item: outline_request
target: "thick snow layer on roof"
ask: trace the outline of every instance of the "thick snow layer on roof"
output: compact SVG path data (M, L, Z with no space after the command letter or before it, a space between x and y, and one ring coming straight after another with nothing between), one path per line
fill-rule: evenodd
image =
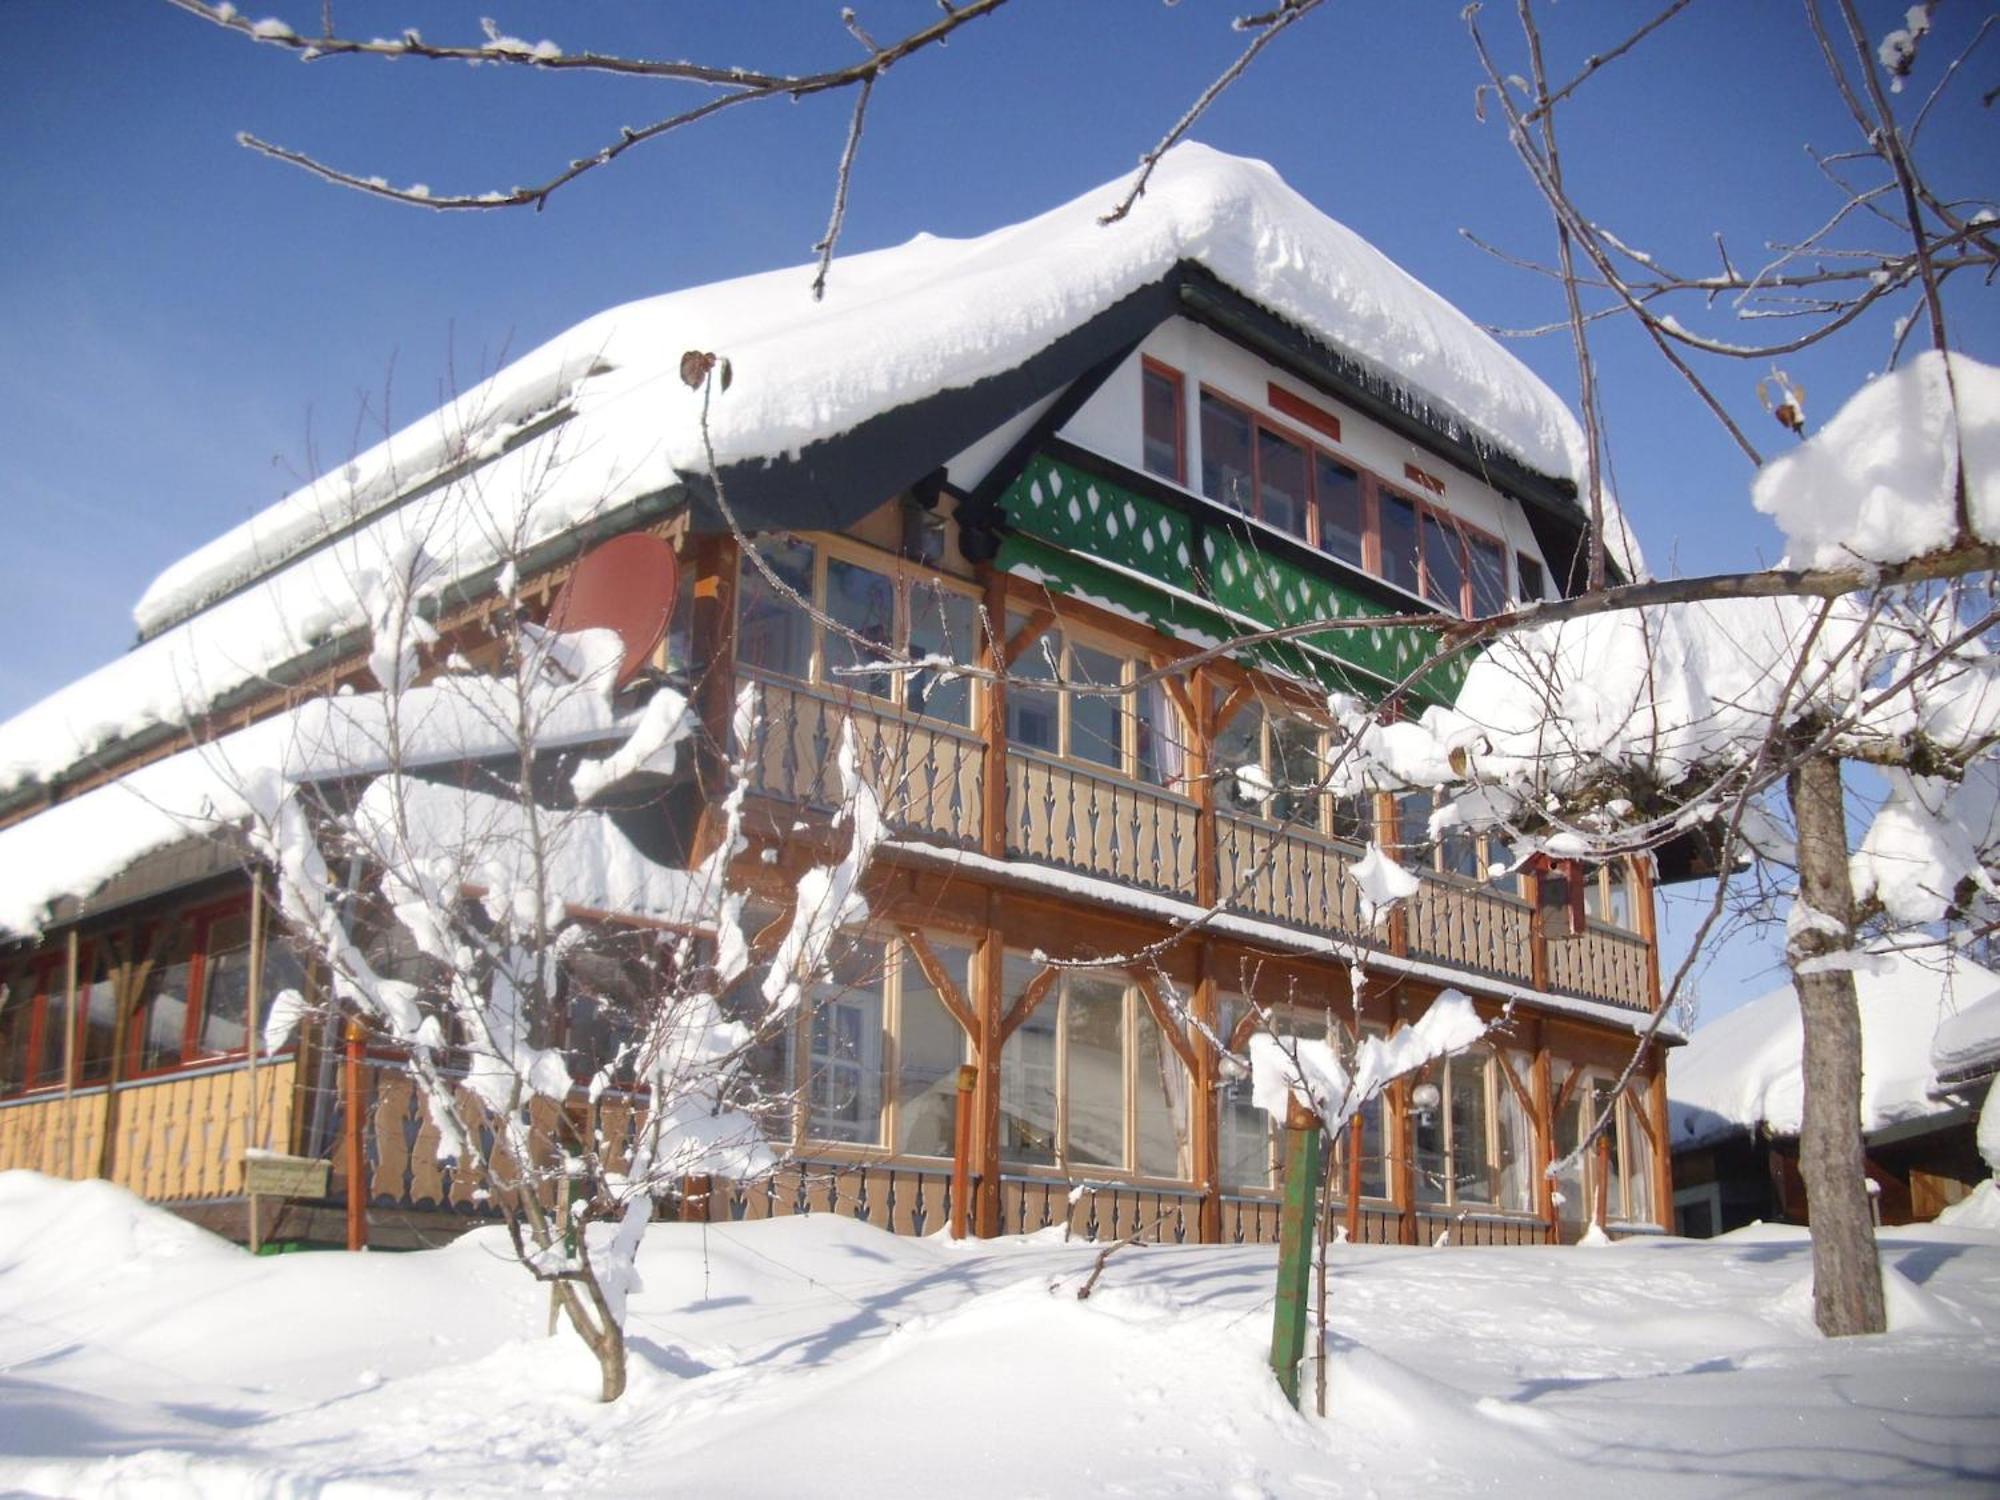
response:
M1538 471L1575 478L1584 452L1578 423L1551 390L1464 315L1291 190L1270 167L1186 143L1168 154L1132 215L1114 226L1097 222L1121 188L1112 183L1027 222L964 241L920 236L903 245L839 260L822 303L811 300L809 270L798 267L674 293L613 309L573 328L446 407L166 570L136 611L148 643L0 726L0 790L59 773L99 746L159 724L175 723L361 620L355 581L420 538L444 579L458 579L707 466L700 426L701 400L678 377L684 350L719 350L731 359L734 383L712 406L714 457L723 465L783 455L932 394L1006 372L1183 261L1196 262L1254 301L1374 367ZM396 498L484 458L473 477L408 502Z
M1701 1026L1669 1062L1670 1136L1675 1149L1704 1144L1760 1125L1778 1135L1797 1135L1802 1119L1802 1024L1794 991L1789 984ZM1933 1081L1932 1042L1942 1023L1988 996L2000 996L2000 976L1961 956L1935 947L1883 955L1884 972L1856 972L1863 1033L1862 1125L1868 1132L1943 1112L1952 1107L1929 1096Z
M1931 1059L1939 1078L2000 1065L2000 992L1961 1008L1941 1023L1932 1042Z
M1901 562L1952 544L1958 529L1956 494L1962 459L1971 528L1983 540L2000 539L2000 371L1956 353L1949 360L1934 350L1864 386L1816 436L1761 469L1752 492L1757 508L1773 516L1789 539L1791 564L1813 568Z

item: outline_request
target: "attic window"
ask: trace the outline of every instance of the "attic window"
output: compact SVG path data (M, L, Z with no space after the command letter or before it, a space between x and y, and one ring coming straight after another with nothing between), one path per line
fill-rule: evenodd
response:
M1185 482L1185 430L1183 384L1180 373L1148 359L1142 367L1143 459L1147 471L1178 484Z

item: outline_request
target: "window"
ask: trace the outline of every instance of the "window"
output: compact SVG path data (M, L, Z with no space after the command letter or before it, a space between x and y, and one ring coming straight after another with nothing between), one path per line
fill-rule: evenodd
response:
M1564 1197L1559 1209L1560 1220L1574 1232L1599 1218L1600 1202L1605 1222L1654 1223L1651 1145L1637 1114L1645 1106L1628 1092L1618 1098L1606 1133L1584 1153L1578 1165L1559 1179L1558 1190ZM1572 1152L1611 1101L1613 1081L1588 1069L1557 1116L1555 1149L1558 1160Z
M838 952L795 1022L756 1041L745 1053L742 1068L775 1136L867 1148L889 1147L901 1155L948 1157L952 1154L957 1102L956 1073L968 1056L966 1038L907 942L856 938ZM758 962L734 982L720 1000L724 1014L754 1027L765 1013L761 990L769 964ZM961 996L969 995L972 950L964 945L933 937L928 946ZM743 917L746 934L768 926L776 914L766 910Z
M1541 563L1524 553L1516 553L1516 560L1519 598L1525 603L1546 599L1545 575Z
M1507 603L1506 570L1506 552L1498 541L1467 528L1464 532L1469 572L1469 605L1472 616L1485 617L1503 612Z
M1205 391L1200 399L1202 492L1207 497L1246 515L1255 513L1252 435L1254 422L1248 412Z
M1177 1051L1161 1033L1139 989L1117 974L1066 971L1049 981L1047 994L1007 1041L1002 1057L1001 1128L1003 1158L1014 1163L1072 1169L1091 1169L1184 1179L1188 1172L1188 1075ZM1041 974L1044 966L1026 955L1009 953L1002 964L1005 1002L1012 1005Z
M153 937L159 953L146 975L128 1030L130 1048L124 1069L129 1077L177 1065L184 1060L190 986L194 966L191 937L185 921L173 921L165 934Z
M1215 752L1220 778L1218 802L1223 811L1238 810L1316 831L1321 830L1321 786L1327 774L1324 756L1324 733L1318 724L1250 706L1240 711L1217 737ZM1247 766L1262 772L1262 777L1241 774Z
M1364 540L1368 529L1360 477L1357 472L1319 452L1314 459L1321 549L1358 567L1365 565Z
M968 591L882 555L854 556L779 536L754 543L755 552L786 587L824 612L835 627L821 629L808 613L768 581L753 559L745 557L739 570L737 644L738 661L760 671L900 704L919 714L964 726L973 723L970 683L943 666L911 671L870 670L900 654L952 664L972 663L978 652L976 599Z
M1465 571L1458 532L1439 512L1425 507L1422 512L1424 592L1428 598L1447 609L1456 610L1462 607Z
M1259 513L1266 522L1303 540L1308 536L1307 516L1310 500L1310 488L1307 452L1304 447L1269 429L1260 427L1258 431L1258 489Z
M1181 375L1148 359L1142 366L1143 463L1147 471L1178 484L1185 482L1184 405Z
M1378 494L1381 572L1384 578L1413 594L1421 591L1421 561L1416 502L1382 489Z
M68 1014L66 988L66 958L52 953L12 971L0 983L0 1094L61 1084L65 1062L64 1025Z
M1474 1052L1440 1060L1421 1071L1411 1091L1411 1115L1416 1197L1419 1203L1448 1206L1469 1205L1524 1211L1532 1207L1528 1186L1533 1142L1525 1110L1493 1054Z
M1267 1189L1278 1185L1283 1165L1282 1128L1252 1104L1248 1076L1227 1080L1219 1094L1219 1179L1225 1189ZM1251 1006L1242 996L1223 996L1221 1011L1225 1036L1237 1040L1239 1052L1254 1029L1273 1026L1279 1036L1321 1041L1338 1030L1327 1013L1277 1006L1250 1028L1243 1025ZM1362 1196L1369 1198L1388 1197L1387 1164L1389 1156L1383 1100L1379 1095L1362 1108ZM1344 1130L1334 1145L1338 1165L1332 1179L1336 1196L1344 1196L1347 1182L1346 1155L1352 1135Z
M1133 691L1131 684L1150 669L1136 660L1071 638L1051 627L1030 643L1013 665L1006 696L1007 732L1013 745L1088 763L1177 790L1185 774L1185 733L1171 695L1158 681ZM1010 637L1026 627L1026 617L1014 612L1007 621ZM1035 683L1065 684L1065 688L1039 687Z
M814 624L808 615L768 581L763 571L747 559L740 572L737 651L739 661L780 676L807 679L812 671ZM815 549L809 544L780 537L757 542L756 550L775 578L802 598L814 599Z

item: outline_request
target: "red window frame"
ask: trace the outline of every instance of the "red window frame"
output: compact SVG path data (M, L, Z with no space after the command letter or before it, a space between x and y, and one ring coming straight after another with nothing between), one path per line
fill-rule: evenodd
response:
M1187 482L1187 464L1188 448L1187 437L1186 384L1183 372L1150 356L1142 356L1141 411L1141 432L1142 438L1141 467L1144 468L1145 419L1145 376L1150 374L1166 380L1173 391L1175 423L1174 444L1174 473L1170 477L1175 484L1184 486Z
M62 1072L52 1079L37 1081L31 1076L42 1054L48 1033L50 992L52 985L62 981L66 995L66 981L60 972L66 956L61 953L49 953L23 964L18 973L33 985L25 1007L28 1020L21 1072L18 1078L0 1078L0 1097L23 1095L44 1089L61 1087L64 1080Z
M229 1052L198 1051L207 1009L206 991L210 936L217 922L248 912L249 897L240 895L161 916L143 924L136 931L142 945L151 928L184 925L188 934L186 995L178 1059L150 1069L140 1067L150 1016L150 1001L135 1005L128 1022L120 1080L164 1075L219 1059L243 1055L243 1051ZM246 1047L254 1043L254 1022L246 1024Z
M1432 517L1456 541L1461 578L1455 607L1462 618L1477 618L1470 541L1474 537L1489 544L1499 556L1503 602L1518 590L1518 566L1504 538L1425 498L1425 493L1443 494L1445 481L1409 462L1404 468L1424 494L1392 484L1344 453L1270 419L1255 407L1203 382L1197 394L1240 412L1250 423L1252 517L1323 552L1317 460L1322 457L1357 475L1362 514L1362 571L1388 583L1382 547L1381 496L1386 493L1414 508L1417 539L1418 596L1430 601L1425 518ZM1301 537L1264 517L1260 431L1302 448L1306 456L1306 534ZM1321 410L1273 383L1267 383L1270 405L1339 440L1339 416ZM1142 366L1175 380L1181 398L1176 402L1178 459L1186 485L1187 421L1183 373L1146 356Z

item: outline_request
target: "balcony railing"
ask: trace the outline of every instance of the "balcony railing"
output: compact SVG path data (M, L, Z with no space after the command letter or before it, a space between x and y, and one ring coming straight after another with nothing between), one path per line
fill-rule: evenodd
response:
M983 740L969 731L910 716L880 702L759 677L760 713L747 757L754 791L829 811L841 803L837 757L843 720L853 721L862 771L881 800L885 819L901 834L967 847L979 845L985 784ZM1192 799L1082 764L1013 748L1007 756L1004 821L1008 855L1188 900L1198 895L1198 807ZM1217 814L1215 890L1227 910L1320 935L1374 937L1362 919L1350 848L1314 832L1231 814ZM1407 913L1408 949L1416 957L1523 985L1534 981L1530 907L1517 896L1445 876L1425 875ZM1650 952L1642 938L1592 923L1581 936L1547 941L1549 987L1554 991L1642 1010L1650 1006Z
M1197 810L1190 800L1075 765L1016 751L1009 755L1007 765L1007 846L1009 854L1171 894L1192 894L1195 888Z

